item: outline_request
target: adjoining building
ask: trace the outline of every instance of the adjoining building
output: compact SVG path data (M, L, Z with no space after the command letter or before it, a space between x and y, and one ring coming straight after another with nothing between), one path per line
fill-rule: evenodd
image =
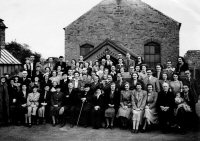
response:
M8 74L13 74L19 71L22 65L21 66L21 62L20 62L11 54L5 49L5 29L7 28L3 22L2 18L1 20L0 18L0 76L2 76L7 73Z

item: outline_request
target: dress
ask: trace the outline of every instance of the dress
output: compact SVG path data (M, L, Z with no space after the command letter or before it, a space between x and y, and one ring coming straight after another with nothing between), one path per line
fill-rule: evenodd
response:
M146 104L147 96L147 92L143 90L139 91L135 91L137 90L133 91L133 94L131 98L132 102L132 112L133 114L132 119L133 121L137 121L140 122L142 118L144 111L145 106Z
M158 122L158 117L156 109L157 96L158 96L157 92L150 92L152 93L148 93L147 96L147 100L145 109L144 118L145 118L152 123L155 124Z
M39 101L40 93L36 92L37 93L29 93L28 96L27 100L28 112L28 116L35 115L36 115L36 111L37 111L39 105Z
M182 81L171 81L170 83L170 87L172 91L174 94L175 95L177 94L175 93L180 93L182 91L182 87L183 87Z
M120 100L120 107L118 111L117 117L124 117L129 119L130 118L131 108L131 99L132 91L130 90L126 91L121 91ZM121 106L127 106L127 107L126 109Z

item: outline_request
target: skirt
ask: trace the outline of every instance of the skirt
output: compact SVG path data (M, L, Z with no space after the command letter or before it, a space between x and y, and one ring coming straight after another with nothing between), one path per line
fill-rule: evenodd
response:
M145 118L150 121L150 122L154 124L158 123L158 116L156 112L155 113L155 109L151 109L147 108L145 109L144 118Z
M130 117L131 112L131 108L123 109L121 106L118 111L117 117L124 117L129 119Z
M132 115L132 120L135 121L141 122L142 117L143 113L143 111L139 110L141 111L133 110L132 109L133 117Z
M115 109L110 107L106 109L105 112L105 117L110 118L114 118L115 116Z
M51 114L51 116L58 116L59 115L59 111L61 107L54 107L52 106L50 110Z

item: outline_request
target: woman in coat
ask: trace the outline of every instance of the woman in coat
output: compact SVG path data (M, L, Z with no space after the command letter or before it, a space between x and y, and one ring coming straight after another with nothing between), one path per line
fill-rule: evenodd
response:
M31 123L31 118L32 116L35 123L36 119L36 113L39 105L39 101L40 93L36 90L38 90L38 87L37 86L33 86L32 90L33 89L32 93L29 93L27 98L27 102L28 114L29 127L31 127L32 123L31 125L32 121Z
M116 113L117 109L118 111L120 97L118 91L116 89L116 85L117 84L113 83L111 85L110 91L107 91L109 92L105 94L105 100L106 106L105 104L106 108L105 113L106 124L106 128L109 128L109 126L112 130L113 126L114 120Z
M120 118L121 126L122 128L126 128L127 127L127 123L130 118L131 108L131 98L132 92L129 88L130 86L128 82L126 82L125 85L125 90L122 90L120 96L120 105L117 116L118 117Z
M173 75L173 79L169 84L170 87L172 92L174 93L174 96L178 93L182 92L183 85L182 81L179 81L179 77L177 73L174 73Z
M145 106L146 106L147 94L147 92L143 90L142 89L142 85L139 83L137 83L136 86L136 90L134 90L132 95L131 98L132 105L132 109L133 117L132 115L133 124L133 128L132 133L138 133L139 126L142 120Z
M24 84L21 86L21 90L19 92L19 106L20 104L19 109L19 115L21 122L25 124L26 127L28 123L28 118L27 111L28 113L27 106L27 101L28 93L27 86L28 85Z
M64 95L60 90L61 90L61 88L58 84L56 87L56 91L52 93L51 98L51 106L50 110L52 118L53 126L55 126L58 120L59 115L61 114L60 109L62 112L61 108L63 107L64 109L63 104L64 100L63 102L65 96ZM62 113L63 115L63 112Z
M47 84L44 88L44 89L41 93L39 101L38 115L40 119L41 124L42 123L46 123L46 119L47 120L49 119L50 107L51 97L50 86L48 85Z
M101 124L103 120L103 115L105 107L104 104L104 97L102 89L99 87L97 87L96 92L95 92L93 97L92 98L91 103L92 101L91 119L92 123L92 127L95 129L97 129L101 127Z
M145 128L153 124L157 124L158 122L158 117L156 109L156 104L158 95L156 91L155 93L153 90L153 86L152 84L148 84L147 87L147 100L144 113L144 125L142 130L144 131L147 129Z
M0 124L5 124L9 123L9 113L10 115L9 102L8 87L6 82L6 78L5 77L1 77L0 82Z

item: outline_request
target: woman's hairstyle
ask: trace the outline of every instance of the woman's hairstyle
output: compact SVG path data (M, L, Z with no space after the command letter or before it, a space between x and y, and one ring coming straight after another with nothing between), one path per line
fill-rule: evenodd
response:
M152 86L153 89L153 85L151 84L147 84L147 89L148 87L148 86Z

